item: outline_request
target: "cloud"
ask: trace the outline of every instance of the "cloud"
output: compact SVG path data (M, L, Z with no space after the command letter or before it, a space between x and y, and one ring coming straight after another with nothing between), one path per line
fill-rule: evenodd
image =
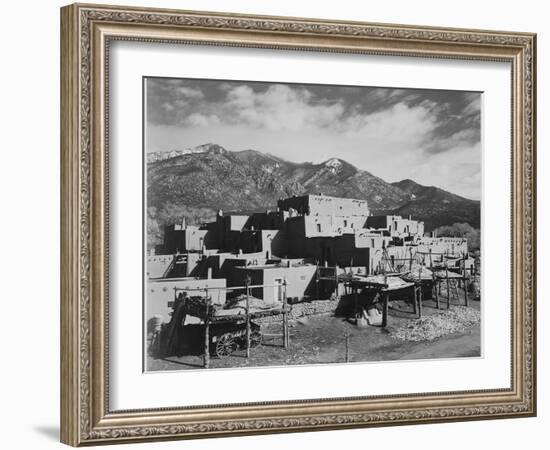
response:
M468 198L476 199L480 199L481 191L481 142L473 145L466 145L462 144L451 147L448 152L429 155L428 157L419 159L410 167L411 179L419 180L423 184L438 186Z
M235 108L240 109L250 108L254 106L255 101L254 100L255 95L253 89L248 86L240 85L241 86L231 87L229 86L225 88L226 90L227 100L230 105Z
M229 123L243 123L273 131L296 131L305 128L309 129L328 126L339 120L345 110L341 104L325 102L316 103L312 101L313 95L307 89L290 87L282 84L275 84L270 86L263 92L256 92L247 86L237 86L227 91L227 102L225 106L230 112L227 117Z
M395 142L403 142L409 145L417 145L422 142L426 135L434 131L437 125L436 117L431 113L429 104L423 104L412 107L403 102L400 102L386 109L370 114L359 114L350 117L341 124L341 128L349 138L362 138L367 142L373 139L383 139Z
M191 99L203 99L204 95L202 91L198 89L194 88L184 87L186 86L175 87L175 91L185 97Z
M481 111L481 95L477 94L469 94L471 95L466 94L466 98L470 97L468 103L464 106L462 110L462 114L467 117L470 116L478 116Z
M454 133L447 137L438 138L437 136L433 136L428 144L425 148L426 152L432 154L447 152L459 147L471 146L480 140L480 130L476 128L465 128L467 129L462 129Z
M480 93L394 88L375 88L202 80L152 80L147 90L148 151L190 147L207 142L216 142L231 150L253 148L296 162L316 162L333 157L339 157L388 181L412 178L423 184L432 184L472 198L480 198L481 137L481 97Z
M185 125L193 127L205 127L219 125L221 120L215 115L205 115L198 113L193 113L186 118L184 124Z

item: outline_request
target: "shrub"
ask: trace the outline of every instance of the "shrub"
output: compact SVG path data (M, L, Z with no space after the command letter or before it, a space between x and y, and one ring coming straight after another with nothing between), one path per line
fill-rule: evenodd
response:
M481 235L480 230L473 227L467 223L456 223L446 226L442 226L434 230L437 236L446 237L462 237L468 239L468 246L469 250L474 252L480 249L480 243Z

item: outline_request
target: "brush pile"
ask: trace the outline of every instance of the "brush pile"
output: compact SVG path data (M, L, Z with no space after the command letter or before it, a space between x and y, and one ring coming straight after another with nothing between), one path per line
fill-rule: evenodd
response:
M215 315L218 308L218 306L214 304L210 303L212 299L206 297L198 296L185 297L185 304L186 314L201 318L206 317L207 307L207 299L209 303L208 307L208 311L209 315Z
M406 325L398 329L392 334L394 338L406 341L430 341L446 335L465 331L468 328L480 322L480 312L472 308L461 306L455 306L449 310L420 318L411 321Z
M278 308L282 307L282 302L274 301L268 301L254 297L250 296L248 300L248 304L251 311ZM231 299L227 300L224 306L224 309L241 309L245 312L247 303L246 299L246 295L243 294Z

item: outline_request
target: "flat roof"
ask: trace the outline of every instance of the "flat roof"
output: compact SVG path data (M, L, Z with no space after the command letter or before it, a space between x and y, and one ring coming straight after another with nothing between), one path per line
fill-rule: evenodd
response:
M303 194L305 195L300 195L277 200L282 202L294 199L315 198L328 198L337 200L352 201L361 202L365 202L369 203L367 199L361 199L344 197L340 197L323 194Z
M224 278L210 278L190 277L168 278L164 278L160 277L158 278L150 278L149 277L148 282L180 282L185 281L183 282L202 281L222 281L220 280L226 281L226 279Z
M241 266L234 267L237 269L248 270L256 270L279 269L296 269L306 267L310 267L314 266L313 264L309 264L293 265L290 266L286 265L280 265L268 264L266 265Z

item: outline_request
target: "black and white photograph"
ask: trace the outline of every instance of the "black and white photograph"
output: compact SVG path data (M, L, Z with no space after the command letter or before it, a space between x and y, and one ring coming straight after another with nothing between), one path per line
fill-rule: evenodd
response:
M482 92L203 79L143 77L144 176L144 370L152 371L351 363L481 357L481 254Z
M550 431L550 329L544 322L550 315L550 284L544 281L550 270L550 235L537 225L550 221L550 175L550 134L546 125L550 119L550 30L545 2L485 2L466 0L450 5L434 0L378 2L339 1L137 0L78 3L56 0L3 3L2 144L1 294L5 306L2 325L2 449L13 450L111 447L144 450L333 450L341 447L419 450L540 450Z

